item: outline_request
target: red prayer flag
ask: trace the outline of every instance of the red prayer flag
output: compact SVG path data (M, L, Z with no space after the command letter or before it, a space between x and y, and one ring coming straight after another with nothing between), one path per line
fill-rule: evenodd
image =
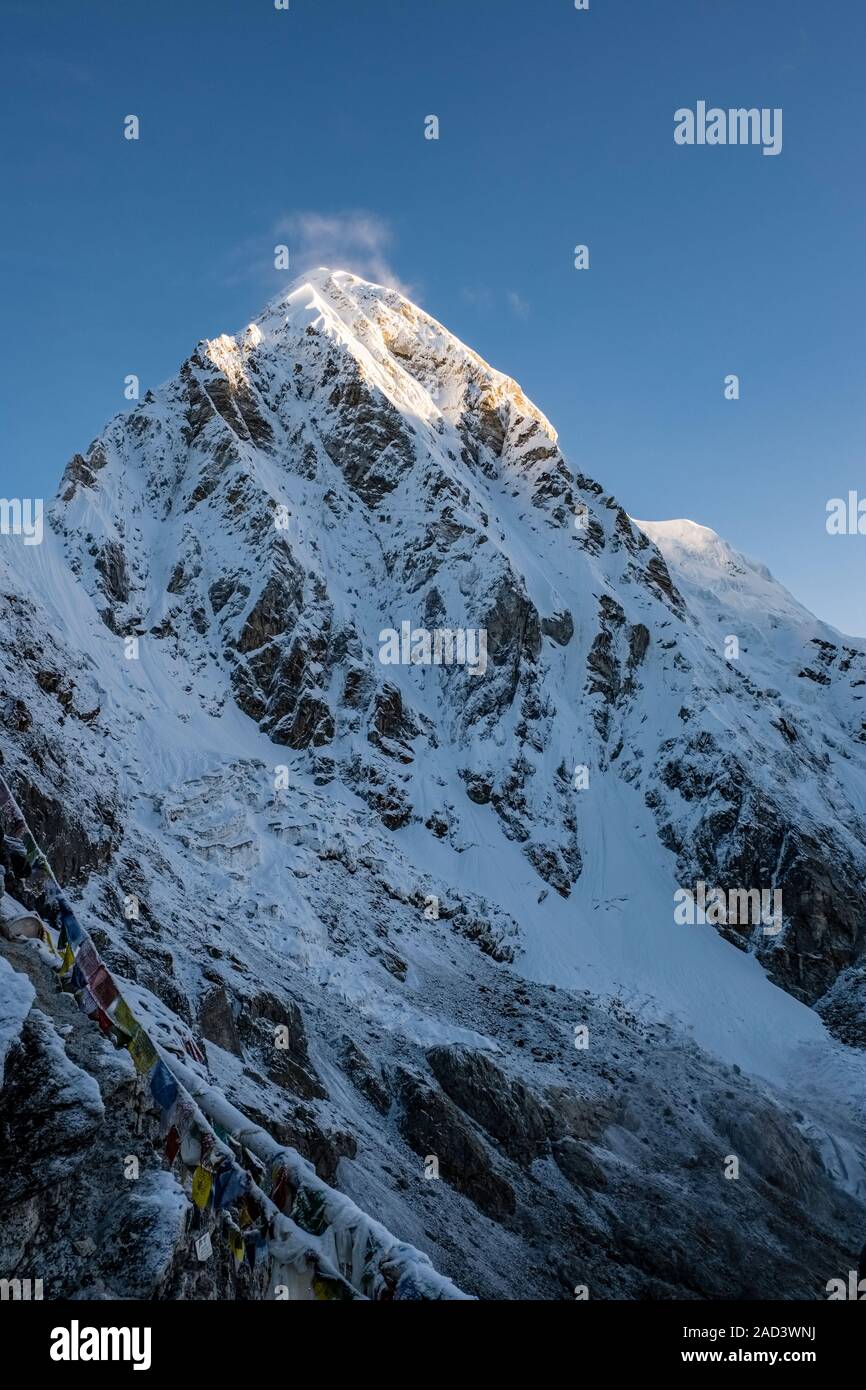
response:
M100 964L88 982L90 991L104 1009L108 1009L117 998L119 993L112 979L104 965Z
M165 1153L169 1163L172 1164L178 1153L180 1148L180 1136L175 1126L172 1126L168 1132L165 1145Z

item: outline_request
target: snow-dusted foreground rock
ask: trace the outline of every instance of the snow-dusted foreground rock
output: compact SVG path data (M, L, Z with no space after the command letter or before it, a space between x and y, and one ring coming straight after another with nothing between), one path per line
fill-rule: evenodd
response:
M592 1297L816 1297L849 1268L866 1226L863 979L866 762L862 700L866 646L819 624L762 570L692 523L634 523L600 485L568 468L551 426L517 388L399 294L324 270L275 302L239 336L202 343L177 375L69 463L43 546L0 551L0 746L7 775L104 958L156 1035L196 1037L207 1052L207 1084L469 1293L484 1297L567 1298L585 1284ZM60 995L38 945L0 941L4 1159L0 1275L45 1276L47 1295L257 1296L225 1267L189 1258L188 1196L151 1142L139 1179L125 1177L124 1159L140 1153L125 1062ZM674 894L701 881L724 890L781 890L779 930L741 921L677 923ZM435 663L435 633L485 634L469 663ZM9 861L6 889L27 906L27 881Z

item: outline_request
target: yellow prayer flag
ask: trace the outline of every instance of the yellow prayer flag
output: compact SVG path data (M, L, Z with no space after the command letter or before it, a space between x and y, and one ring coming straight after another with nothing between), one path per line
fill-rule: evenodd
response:
M312 1285L314 1296L316 1301L340 1301L340 1295L334 1289L333 1281L325 1278L320 1275L312 1280Z
M211 1174L199 1165L194 1172L192 1186L192 1195L195 1205L201 1209L206 1206L210 1195L212 1184Z

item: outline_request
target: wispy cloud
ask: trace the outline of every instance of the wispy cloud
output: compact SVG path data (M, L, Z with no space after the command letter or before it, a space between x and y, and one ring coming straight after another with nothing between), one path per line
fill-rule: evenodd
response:
M334 269L345 269L411 296L414 288L401 279L392 266L391 254L395 239L391 225L378 215L362 210L333 214L300 212L281 219L277 229L285 235L298 272L323 264Z
M521 319L528 318L530 311L530 307L527 301L515 290L508 290L506 297L508 304L515 316Z
M249 238L231 253L225 278L227 283L235 284L248 280L273 283L275 274L292 279L318 266L347 270L396 290L410 298L416 297L413 286L404 281L394 269L391 258L395 240L393 230L387 221L374 213L360 209L336 213L324 213L310 210L288 213L277 219L268 232L254 238ZM288 273L274 271L275 246L286 245L289 253Z

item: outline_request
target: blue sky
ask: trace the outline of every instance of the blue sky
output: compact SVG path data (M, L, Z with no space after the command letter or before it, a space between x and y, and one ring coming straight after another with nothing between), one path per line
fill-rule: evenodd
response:
M136 372L144 389L171 376L199 338L240 328L306 259L391 277L497 367L513 375L558 427L566 455L642 518L692 517L764 562L812 609L844 630L866 635L863 580L866 537L826 535L826 500L866 486L863 389L866 358L865 4L855 0L597 0L583 13L568 0L299 0L280 13L270 0L150 0L145 7L111 0L2 0L0 46L0 302L3 306L0 495L51 496L67 457L86 446L124 402L123 377ZM784 150L774 159L751 147L677 147L672 113L701 99L721 107L782 107ZM288 276L273 269L273 245L285 240L295 261ZM591 270L573 270L574 244L590 245ZM726 374L740 375L741 400L724 400ZM123 118L140 116L141 140L123 139ZM424 140L424 116L439 115L440 141Z

